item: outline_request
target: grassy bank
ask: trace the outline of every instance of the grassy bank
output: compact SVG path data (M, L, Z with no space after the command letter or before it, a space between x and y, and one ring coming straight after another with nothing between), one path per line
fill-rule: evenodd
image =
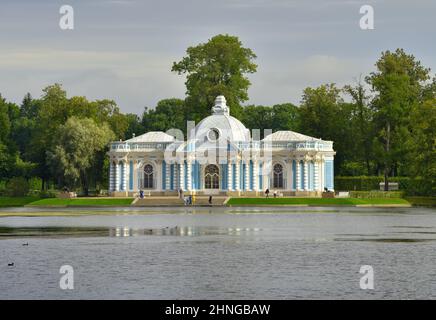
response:
M0 207L18 207L23 206L38 200L40 198L36 197L0 197Z
M342 205L346 206L367 205L396 205L411 205L407 200L399 198L373 198L369 199L361 198L231 198L227 203L228 205L237 206L241 206L248 205L246 206L265 205L299 205L326 206Z
M405 199L415 206L419 206L436 207L436 197L405 197Z
M34 206L40 206L49 207L51 206L55 207L78 206L129 206L132 202L134 198L75 198L71 199L51 198L46 198L48 199L43 199L32 202L27 205Z

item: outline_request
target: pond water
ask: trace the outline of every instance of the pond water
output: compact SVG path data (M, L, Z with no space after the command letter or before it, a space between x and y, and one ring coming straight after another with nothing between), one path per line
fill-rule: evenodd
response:
M436 210L423 208L219 208L145 208L129 209L52 209L63 214L79 211L88 215L74 216L27 217L0 217L0 299L304 299L367 299L386 298L411 299L436 298ZM359 272L361 265L371 265L374 271L374 290L361 290L359 284L361 276ZM59 284L61 275L58 271L63 264L74 268L74 290L61 290ZM48 209L14 208L0 211L44 211ZM115 215L102 215L104 210L112 210Z

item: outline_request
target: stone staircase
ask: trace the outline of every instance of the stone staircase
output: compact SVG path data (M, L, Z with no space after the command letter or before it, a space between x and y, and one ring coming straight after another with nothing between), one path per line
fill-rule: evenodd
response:
M209 202L209 196L196 196L194 206L210 206ZM223 206L225 201L228 198L225 196L213 196L212 201L212 206Z
M132 204L132 206L144 207L153 206L182 206L184 205L183 200L182 200L178 197L173 197L169 196L167 197L152 196L148 197L144 197L143 199L136 199Z
M148 197L144 197L143 199L136 199L132 204L132 206L141 207L165 206L169 207L178 206L185 206L183 200L178 197L172 196L152 196ZM191 206L223 206L225 201L228 198L225 196L213 196L212 201L212 205L208 203L209 197L207 196L196 196L194 204Z

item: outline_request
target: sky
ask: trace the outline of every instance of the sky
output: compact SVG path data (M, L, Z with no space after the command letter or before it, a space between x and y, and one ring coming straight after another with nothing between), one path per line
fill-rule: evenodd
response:
M256 55L257 72L249 77L252 84L249 90L250 100L244 104L270 105L285 102L300 103L304 88L333 82L339 86L356 83L359 78L371 72L382 51L403 48L432 70L436 70L436 1L429 0L229 0L41 0L0 0L0 94L9 101L19 103L28 91L35 97L41 97L43 87L60 82L70 96L85 96L90 100L107 98L115 100L123 112L142 114L145 106L153 108L160 99L185 97L185 78L171 71L172 62L181 60L188 47L203 43L218 33L238 36L244 46L252 49ZM74 8L74 30L63 30L59 27L60 7L66 3ZM359 26L360 15L359 10L362 5L371 5L374 9L374 30L362 30Z

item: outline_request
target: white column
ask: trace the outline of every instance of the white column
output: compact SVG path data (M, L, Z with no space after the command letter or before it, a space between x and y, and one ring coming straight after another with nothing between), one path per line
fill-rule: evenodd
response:
M137 160L133 160L133 191L138 191L138 164Z
M257 161L253 161L253 191L258 191L258 185L259 177L258 170L259 165Z
M115 181L114 191L119 191L120 182L119 165L118 161L116 161L115 168L115 172L114 183Z
M179 188L183 190L185 189L184 186L184 162L183 159L179 165Z
M190 192L192 189L192 165L191 161L187 161L187 173L186 171L187 177L187 188Z
M165 163L165 190L170 190L170 175L171 173L170 168L170 164L166 162Z
M307 191L308 189L308 162L306 161L303 162L304 166L304 190Z
M325 170L324 166L324 162L325 161L321 160L319 166L320 166L320 170L319 174L320 178L319 180L320 190L323 191L325 186L324 183L324 170Z
M249 185L249 173L250 165L249 161L246 161L245 164L245 168L244 177L245 175L244 182L244 190L248 191L250 186Z
M204 187L204 181L203 166L204 165L200 164L198 166L199 173L198 190L202 190Z
M127 161L125 160L123 160L122 171L122 189L123 191L127 191Z
M319 168L320 162L316 160L314 163L314 190L317 191L320 189L319 176Z
M271 161L263 161L262 176L263 174L263 190L261 191L266 191L266 189L270 189L269 180L269 173L268 173L270 169L271 163Z
M292 160L290 161L286 161L286 186L285 186L287 190L292 190L292 183L293 179L292 174Z
M235 188L238 192L240 189L240 163L238 159L235 164L235 179L236 179L235 184Z
M173 184L174 190L179 190L178 183L178 170L176 161L173 165L174 170L173 171Z
M156 161L156 171L154 171L154 181L156 182L154 187L156 187L153 189L161 191L163 186L162 177L162 161L160 160L158 161Z
M227 190L231 191L233 187L233 170L232 161L229 160L227 166L228 180L227 178L228 186Z
M301 190L301 176L300 171L301 173L300 165L300 161L298 160L296 160L296 189L297 191Z
M114 191L114 165L112 159L110 163L109 174L109 191Z

